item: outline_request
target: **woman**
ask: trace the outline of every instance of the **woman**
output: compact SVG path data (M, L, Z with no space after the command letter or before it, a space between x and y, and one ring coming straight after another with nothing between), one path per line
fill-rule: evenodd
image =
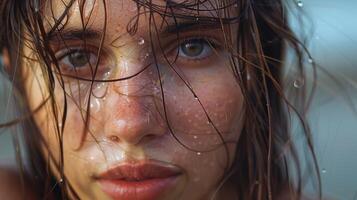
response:
M13 0L2 0L1 5L1 47L4 53L5 68L18 93L17 100L21 118L0 125L4 128L19 123L23 126L29 162L20 171L22 188L38 199L267 199L302 199L300 166L289 131L289 116L293 113L297 114L305 130L303 134L311 145L310 134L304 117L309 98L305 93L303 62L310 56L288 27L286 19L286 2L279 0L194 1L94 0L33 0L29 1ZM294 106L284 95L282 79L284 53L287 46L292 47L298 59L296 70L298 75L294 83L298 94L298 106ZM314 159L313 148L309 144L310 153Z

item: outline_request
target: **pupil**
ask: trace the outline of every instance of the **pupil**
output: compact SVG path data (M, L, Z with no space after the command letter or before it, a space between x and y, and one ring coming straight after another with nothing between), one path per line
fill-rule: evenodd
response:
M77 52L79 51L75 52L71 54L70 53L69 60L74 67L81 67L85 66L88 62L88 55L84 52Z
M192 57L198 56L202 53L203 49L203 45L201 40L192 40L194 41L190 41L184 44L182 49L184 54L185 54Z

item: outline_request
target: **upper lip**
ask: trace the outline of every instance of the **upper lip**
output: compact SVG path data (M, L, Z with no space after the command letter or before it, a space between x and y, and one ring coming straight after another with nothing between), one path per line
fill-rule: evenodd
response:
M157 161L147 160L131 162L123 162L119 164L100 174L97 178L102 179L113 180L136 181L140 181L148 179L165 178L175 176L181 174L181 170L177 167L169 164Z

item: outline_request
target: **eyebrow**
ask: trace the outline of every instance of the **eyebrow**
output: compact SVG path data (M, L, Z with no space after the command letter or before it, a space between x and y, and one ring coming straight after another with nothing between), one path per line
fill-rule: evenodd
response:
M218 20L208 20L202 21L190 20L188 21L179 21L175 23L168 24L164 29L161 34L166 35L168 35L176 33L187 32L195 30L205 30L222 29L224 24L225 23L222 23Z
M48 35L48 39L51 41L56 41L80 39L85 39L96 40L101 39L103 33L100 31L90 28L83 29L79 29L73 28L75 29L68 28L70 29L66 29L59 31L55 31Z

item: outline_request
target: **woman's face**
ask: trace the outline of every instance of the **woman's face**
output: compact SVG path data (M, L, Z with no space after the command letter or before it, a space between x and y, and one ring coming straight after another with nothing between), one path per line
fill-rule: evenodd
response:
M50 44L57 58L60 71L53 65L53 71L56 78L56 85L54 94L60 123L66 97L67 103L67 115L66 122L57 124L65 129L61 138L56 131L56 124L49 101L35 116L35 120L47 145L43 145L43 153L45 157L52 155L50 164L56 177L60 179L53 162L60 163L60 149L59 140L63 140L64 171L65 177L81 199L208 199L215 191L224 175L224 170L231 165L240 133L243 109L243 99L240 88L234 77L230 64L229 55L225 49L225 41L229 41L229 48L235 48L235 42L230 40L230 36L236 34L234 25L224 27L225 37L219 22L208 23L204 22L191 26L197 18L213 15L209 12L191 13L181 10L173 10L178 16L179 12L195 16L191 19L176 19L179 24L178 30L172 17L164 18L156 13L151 16L148 9L141 8L137 31L133 36L127 32L128 24L133 24L138 13L136 4L131 1L107 0L105 6L102 1L87 0L82 14L76 0L65 19L66 23L60 31L55 31L50 38ZM26 90L30 106L33 110L49 95L40 65L32 62L25 63ZM65 9L63 1L55 0L46 4L43 18L47 31ZM25 54L30 56L34 53L25 46ZM165 1L156 1L158 5L165 6ZM96 79L93 81L79 80L74 77L85 79ZM108 80L123 78L119 81L107 81ZM181 39L177 38L177 30Z

